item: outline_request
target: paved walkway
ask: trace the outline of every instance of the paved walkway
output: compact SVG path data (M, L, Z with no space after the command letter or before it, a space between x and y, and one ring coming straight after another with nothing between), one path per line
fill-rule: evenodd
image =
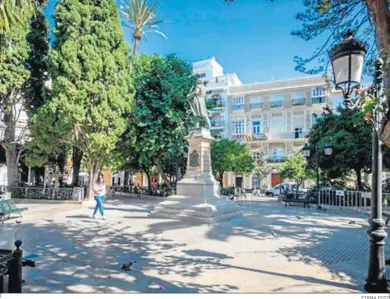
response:
M245 216L209 226L166 219L150 218L149 213L157 201L123 198L106 200L106 220L91 219L92 207L77 207L58 205L28 205L30 209L20 224L16 224L14 218L0 227L1 247L12 248L13 239L22 239L24 254L35 253L37 268L24 268L24 292L210 292L320 292L349 293L362 291L368 260L367 219L360 213L334 211L316 212L314 208L304 209L300 206L286 208L275 200L265 199L241 204ZM130 272L120 271L121 264L136 261Z

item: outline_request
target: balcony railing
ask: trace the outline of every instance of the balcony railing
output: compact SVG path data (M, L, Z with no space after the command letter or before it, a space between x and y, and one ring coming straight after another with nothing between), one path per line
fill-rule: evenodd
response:
M306 99L304 98L301 98L297 99L292 99L292 106L298 106L305 105L305 103Z
M246 135L232 135L232 139L238 141L245 141L246 139Z
M326 97L324 96L322 97L316 97L312 98L312 104L322 104L326 103Z
M283 106L283 101L281 100L277 101L271 101L271 108L278 108Z
M261 133L257 134L252 134L252 138L255 140L267 140L268 138L266 134L264 133Z
M224 120L210 120L211 126L213 128L224 127Z
M286 161L287 159L287 155L283 154L284 155L272 155L267 157L267 162L270 163L282 163Z
M250 109L263 109L263 103L251 103L250 105Z
M297 132L293 131L295 132L287 132L273 133L271 132L267 133L269 141L270 140L289 139L296 139L307 138L309 131L303 131Z
M244 104L236 104L234 105L233 106L233 111L240 111L244 110L245 106Z

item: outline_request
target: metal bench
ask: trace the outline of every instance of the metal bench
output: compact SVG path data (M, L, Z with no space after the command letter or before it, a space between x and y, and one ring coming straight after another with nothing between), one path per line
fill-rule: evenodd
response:
M19 214L21 218L22 216L21 212L28 210L28 208L18 208L13 200L9 199L7 200L1 200L0 203L0 220L3 224L4 223L4 219L7 215L9 220L11 214Z
M287 207L288 203L302 203L304 204L304 208L306 208L306 205L309 209L310 208L310 204L311 198L310 194L303 193L299 193L297 198L296 193L288 193L283 196L282 201L285 202L285 207Z

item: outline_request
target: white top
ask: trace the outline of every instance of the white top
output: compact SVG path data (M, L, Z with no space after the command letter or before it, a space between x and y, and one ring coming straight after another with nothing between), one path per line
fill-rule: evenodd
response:
M97 196L105 196L106 194L106 188L104 184L99 184L95 183L93 187L94 195Z

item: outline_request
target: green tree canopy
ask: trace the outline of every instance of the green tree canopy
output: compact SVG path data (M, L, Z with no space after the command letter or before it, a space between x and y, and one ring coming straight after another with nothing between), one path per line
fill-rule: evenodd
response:
M149 167L156 166L163 178L166 184L170 185L165 173L164 169L182 159L187 147L187 143L184 138L193 122L193 117L190 111L189 105L186 97L192 87L196 82L196 77L192 75L192 68L187 62L174 55L168 55L164 57L157 55L151 56L141 55L134 65L136 69L135 77L136 87L135 108L134 113L130 116L129 123L136 126L134 133L136 137L134 145L134 150L139 153L139 165L143 165Z
M300 185L306 180L314 177L313 172L308 170L307 167L306 161L301 152L300 152L295 155L287 159L282 165L280 170L280 174L281 178L287 178L295 182L297 185L296 193L298 194Z
M125 115L131 110L133 99L133 89L128 45L124 42L119 17L114 0L63 0L56 5L55 16L56 27L54 31L56 39L49 57L50 76L53 80L51 98L41 107L33 118L33 134L39 144L53 146L47 147L49 151L56 150L55 144L65 143L80 149L84 154L85 163L89 167L90 175L90 188L94 178L115 147L119 137L125 131L126 121Z
M340 106L337 110L337 113L324 115L318 119L309 134L309 143L323 146L328 143L333 143L333 154L326 157L322 150L319 154L319 166L324 172L326 179L334 179L346 176L351 170L356 173L358 189L362 187L362 172L370 173L372 164L372 129L370 124L364 120L364 113L356 109L352 110L346 109ZM389 167L389 151L386 147L383 153L384 159L384 167ZM312 168L315 168L315 151L313 148L309 162Z
M219 181L223 188L223 176L225 172L233 172L237 174L250 174L255 167L255 161L251 156L245 144L237 141L226 139L221 139L223 140L213 142L211 148L211 156L213 172L216 177Z
M1 48L0 55L0 110L1 120L6 127L3 140L0 140L0 144L5 150L6 154L8 183L13 184L18 182L18 176L17 167L20 157L24 152L24 146L22 146L16 132L15 128L20 116L21 111L24 105L22 93L23 86L30 74L29 70L24 66L29 54L30 48L26 38L28 31L26 27L20 30L9 31L5 37L0 37L6 41L7 47Z

